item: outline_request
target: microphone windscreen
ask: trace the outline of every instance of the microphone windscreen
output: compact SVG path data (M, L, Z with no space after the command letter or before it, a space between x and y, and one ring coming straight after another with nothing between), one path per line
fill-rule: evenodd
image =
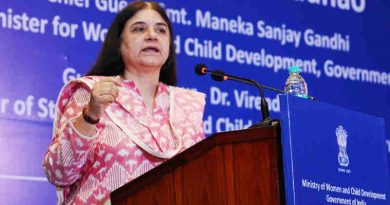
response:
M201 76L206 74L205 69L207 70L207 66L203 64L197 64L195 67L195 73L199 74L197 75L201 75Z
M213 80L218 81L224 81L225 79L225 73L221 70L215 70L215 71L211 73L211 76Z

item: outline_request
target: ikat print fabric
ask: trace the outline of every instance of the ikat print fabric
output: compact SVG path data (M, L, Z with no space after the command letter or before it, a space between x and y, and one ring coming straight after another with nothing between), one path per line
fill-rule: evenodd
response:
M205 138L202 121L205 102L204 94L194 91L170 86L160 83L157 92L152 113L148 113L140 92L136 87L133 81L123 81L119 91L119 95L115 102L108 106L96 127L95 134L91 136L84 136L76 130L73 124L76 118L81 115L82 109L89 101L90 92L92 87L101 77L90 77L78 78L70 82L62 89L58 98L56 117L53 128L53 140L43 160L43 164L48 180L57 187L58 204L110 204L109 194L116 189L198 142Z

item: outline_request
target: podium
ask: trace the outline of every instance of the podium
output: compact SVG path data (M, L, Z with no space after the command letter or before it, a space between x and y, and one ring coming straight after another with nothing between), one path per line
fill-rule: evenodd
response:
M251 205L255 204L266 205L286 204L291 205L321 205L338 204L361 205L389 205L390 183L385 140L384 119L357 112L336 106L287 95L280 95L280 124L269 127L217 133L195 145L115 191L111 195L112 204L117 205L146 204L173 205L179 204L194 205Z
M198 143L193 146L111 193L111 204L116 205L150 204L167 205L183 204L190 205L247 205L260 204L273 205L284 204L283 179L280 130L279 126L218 133Z
M389 196L390 192L389 185L389 169L387 161L387 155L384 119L321 102L312 101L288 95L280 95L280 117L282 129L283 158L286 201L286 205L327 205L332 204L367 205L390 205Z

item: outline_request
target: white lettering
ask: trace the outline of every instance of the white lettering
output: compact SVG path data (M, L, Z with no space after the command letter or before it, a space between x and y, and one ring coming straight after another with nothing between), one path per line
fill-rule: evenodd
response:
M184 49L185 53L189 56L205 58L217 60L221 60L222 58L222 44L221 42L217 42L216 46L211 40L205 40L202 42L197 39L197 38L189 38L185 40L184 45Z
M212 120L212 116L208 115L206 120L203 121L205 122L203 122L205 134L211 134L213 133Z
M174 40L175 48L175 52L176 54L180 54L181 52L181 42L180 44L181 40L181 37L178 35L177 34Z
M240 64L259 66L267 68L271 68L276 73L282 70L286 70L292 66L299 66L302 70L303 73L314 74L318 79L321 75L321 70L317 70L317 61L314 59L309 60L290 58L292 57L273 55L266 53L265 49L261 49L260 52L255 52L242 50L237 48L231 44L227 44L225 47L225 54L226 52L225 60L228 62L236 62Z
M68 6L72 6L82 8L89 8L89 0L47 0L51 3L55 3L62 4Z
M245 123L243 119L238 119L230 120L230 119L226 117L224 118L218 118L216 121L216 132L229 131L244 129L245 129L252 125L252 121L250 120L249 120Z
M250 22L244 21L241 16L237 16L237 18L235 19L222 18L222 17L213 16L210 11L202 12L200 9L196 10L196 26L198 27L205 28L217 31L222 31L230 33L239 34L250 36L253 36L254 32L254 27L252 23Z
M76 37L76 30L78 29L78 25L76 24L69 23L60 21L60 15L59 17L58 15L54 17L52 21L53 31L53 35L62 37L67 38L67 37L74 38Z
M386 140L387 150L388 148L388 152L390 155L390 140Z
M37 114L39 118L45 118L49 117L50 119L54 119L55 114L55 110L56 104L54 101L46 99L47 98L41 98L38 100L38 104L39 110Z
M35 17L31 17L26 13L19 14L15 14L13 13L13 9L9 8L8 7L7 12L8 13L2 12L0 12L0 24L2 28L5 28L15 30L20 30L26 32L37 33L44 34L48 21L47 19L40 19Z
M82 22L82 26L84 34L84 38L88 41L92 41L96 42L100 41L103 42L108 31L108 29L107 28L103 28L101 24L96 24L93 22L88 23L84 21Z
M323 35L315 33L312 29L307 29L304 33L304 40L306 44L307 45L313 47L322 48L340 51L349 52L350 50L350 45L349 36L347 35L343 36L342 34L336 33L335 33L331 36Z
M349 11L351 10L357 13L361 13L365 11L366 5L366 0L307 0L308 3L311 4L325 7L329 7L339 9L345 11Z
M65 84L71 80L81 77L81 74L77 72L74 68L69 67L67 68L63 71L62 79L64 84Z
M187 14L188 14L185 8L177 9L172 9L168 8L166 9L165 10L167 15L171 22L177 24L187 25L191 25L193 23L189 20L187 20Z
M34 104L34 97L31 95L29 95L26 100L22 100L18 99L19 100L15 100L13 108L14 113L19 116L23 116L23 115L27 116L31 116L32 114L32 108Z
M390 73L382 72L374 70L370 70L361 68L356 68L351 66L347 66L335 64L332 60L326 60L323 68L327 77L341 78L353 81L357 81L386 85L390 85Z
M8 104L9 104L10 100L6 98L0 98L0 112L1 114L6 112Z
M117 13L125 7L127 6L128 2L124 0L95 0L95 5L97 9L104 12Z
M228 93L226 92L221 91L218 87L213 87L213 85L210 89L210 103L213 105L218 105L220 104L226 106L230 106L230 101L227 100L228 96Z
M286 45L287 43L292 44L297 48L300 45L301 33L302 32L287 28L285 24L283 24L279 27L272 26L268 25L266 25L264 21L260 20L257 23L258 32L257 33L257 37L260 38L264 38L270 40L275 40L279 41L281 45Z

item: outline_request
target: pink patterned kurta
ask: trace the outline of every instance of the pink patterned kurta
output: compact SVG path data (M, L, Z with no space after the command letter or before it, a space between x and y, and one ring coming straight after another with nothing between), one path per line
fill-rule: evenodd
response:
M84 77L72 81L63 88L59 96L57 104L57 114L54 123L53 140L43 161L43 165L48 179L52 183L57 186L58 204L110 204L109 195L112 191L125 184L194 144L204 139L202 120L205 102L205 95L198 92L170 86L160 83L155 100L155 104L152 113L148 113L140 93L132 81L124 81L119 89L119 95L115 102L108 106L96 127L96 133L91 137L80 134L73 126L74 121L80 114L89 101L90 91L94 84L100 77Z

